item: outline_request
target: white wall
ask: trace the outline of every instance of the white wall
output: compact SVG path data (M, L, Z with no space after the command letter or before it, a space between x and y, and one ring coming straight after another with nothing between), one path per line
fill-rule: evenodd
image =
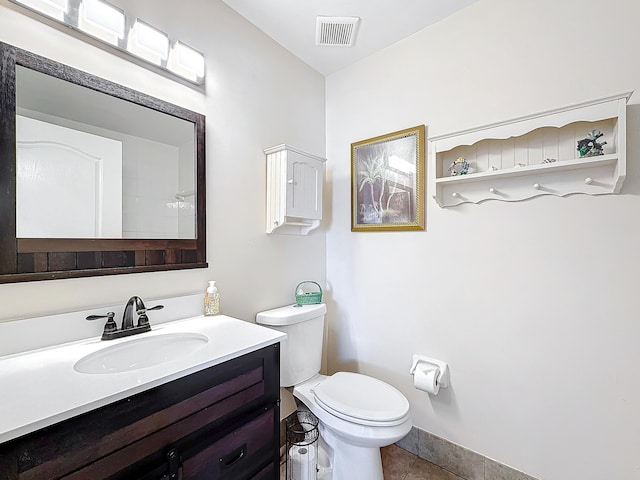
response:
M180 160L179 147L142 138L123 135L123 193L122 197L123 211L122 219L123 229L123 238L184 238L179 235L178 203L175 196L179 191L179 170ZM193 155L189 163L194 164Z
M352 369L380 377L402 390L409 397L416 426L545 480L640 480L640 364L638 298L640 227L640 64L635 53L640 42L640 4L635 0L588 1L568 0L481 0L466 9L365 60L327 78L327 148L331 211L327 236L327 278L330 295L329 369ZM425 232L351 233L350 228L350 143L421 124L428 125L428 135L438 135L634 89L628 112L628 176L620 195L600 196L542 197L519 203L493 202L441 210L427 191ZM431 398L414 389L409 371L413 352L450 362L452 387Z
M207 128L207 251L208 269L150 273L0 285L0 321L124 302L132 295L154 298L204 291L207 279L217 279L222 298L222 313L253 321L257 311L293 302L296 283L305 279L315 279L323 284L325 277L325 237L321 231L308 236L267 236L264 231L266 165L262 149L285 142L322 156L325 152L324 78L285 50L217 0L194 0L186 3L166 0L112 1L134 17L138 17L205 53L207 64L206 93L190 88L85 42L77 34L62 32L32 19L21 9L5 0L0 0L0 40L204 114Z

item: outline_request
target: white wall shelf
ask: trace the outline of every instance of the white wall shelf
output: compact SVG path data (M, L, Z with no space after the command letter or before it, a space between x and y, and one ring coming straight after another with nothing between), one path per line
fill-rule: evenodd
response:
M326 159L305 152L289 145L283 144L265 150L267 161L267 194L266 233L276 233L305 235L319 226L322 218L322 197Z
M441 207L450 207L466 203L479 203L486 200L519 201L542 195L564 196L577 193L593 195L619 193L626 174L626 105L632 91L592 101L455 133L429 138L429 184L433 197ZM604 155L578 158L577 142L596 128L605 134L598 140L608 142L604 146ZM448 166L459 157L464 157L475 173L448 177ZM554 159L553 163L545 163L545 159Z

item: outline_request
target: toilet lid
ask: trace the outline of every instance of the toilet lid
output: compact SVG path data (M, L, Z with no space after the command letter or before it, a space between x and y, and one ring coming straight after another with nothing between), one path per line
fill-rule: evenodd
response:
M358 423L368 425L373 425L381 423L390 424L400 424L409 411L409 403L402 393L393 387L377 379L361 374L345 372L339 372L331 376L314 388L314 393L317 403L323 408L341 418Z

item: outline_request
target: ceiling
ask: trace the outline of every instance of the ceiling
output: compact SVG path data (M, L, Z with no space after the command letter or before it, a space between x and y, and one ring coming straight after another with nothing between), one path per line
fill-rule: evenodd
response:
M290 0L222 0L230 7L303 61L324 75L329 75L397 42L463 8L478 0ZM349 17L360 17L354 46L316 46L316 16Z

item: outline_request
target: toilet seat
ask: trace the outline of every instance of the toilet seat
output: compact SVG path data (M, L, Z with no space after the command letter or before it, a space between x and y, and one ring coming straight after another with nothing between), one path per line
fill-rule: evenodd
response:
M318 405L325 410L338 417L357 424L372 426L389 426L398 425L404 422L409 412L409 403L402 393L393 387L375 378L360 374L347 372L337 372L313 388L313 394Z

